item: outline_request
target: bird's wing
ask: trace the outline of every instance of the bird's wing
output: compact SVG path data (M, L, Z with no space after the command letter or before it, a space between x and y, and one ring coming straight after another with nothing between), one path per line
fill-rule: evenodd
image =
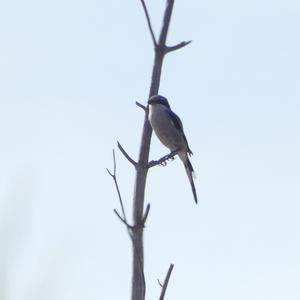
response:
M189 147L188 142L184 133L183 126L183 125L179 117L171 110L167 109L166 112L169 116L172 124L177 130L181 132L186 143L187 144L188 154L191 155L193 154L190 148Z
M183 131L183 126L181 121L179 117L172 111L168 109L166 109L166 113L167 113L171 121L173 126L179 131Z

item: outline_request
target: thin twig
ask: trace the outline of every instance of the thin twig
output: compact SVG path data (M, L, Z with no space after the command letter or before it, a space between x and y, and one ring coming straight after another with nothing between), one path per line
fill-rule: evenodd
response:
M163 300L165 295L168 284L172 271L174 267L174 264L171 264L169 268L163 284L162 287L162 289L159 300Z
M109 169L106 169L110 176L112 177L115 176L111 173Z
M120 220L126 227L130 238L132 242L133 246L136 250L137 255L139 263L139 265L142 271L143 282L145 287L145 279L143 269L143 264L137 250L138 249L136 243L134 239L133 232L136 228L138 226L133 226L128 223L127 220L123 203L121 195L118 184L116 173L116 163L115 152L113 149L113 163L114 161L113 174L111 171L107 169L107 171L112 178L113 178L118 195L122 212L123 218L116 209L113 210L116 215ZM148 204L145 215L147 219L147 216L150 208L150 204ZM119 149L120 148L124 150L118 142Z
M146 16L148 27L150 32L154 47L155 49L157 46L157 44L153 29L151 23L149 15L146 4L145 4L144 0L141 0L142 5Z
M145 112L147 108L145 108L147 107L142 104L136 101L136 105L141 108L142 108Z
M120 204L122 212L123 218L126 224L128 224L127 221L126 215L122 199L120 191L118 184L116 173L116 163L115 152L113 149L113 156L114 168L113 166L114 171L112 174L107 168L107 171L111 177L112 177L115 184L115 185L117 192Z
M113 210L114 212L120 220L120 221L126 225L126 227L132 229L132 226L128 224L126 220L120 216L120 215L116 209Z
M186 42L184 41L176 45L172 46L166 46L165 49L165 53L167 53L177 50L186 46L192 42L193 41L188 41Z
M121 152L130 163L135 167L137 166L137 164L129 155L124 149L118 141L117 143L118 147Z
M142 223L144 227L146 222L150 209L150 205L148 202L145 213L143 217L142 222Z
M157 279L157 281L160 286L160 287L164 287L163 286L159 279Z

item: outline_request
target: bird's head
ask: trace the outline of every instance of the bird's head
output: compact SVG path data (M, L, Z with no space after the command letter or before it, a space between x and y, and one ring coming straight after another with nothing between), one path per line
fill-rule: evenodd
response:
M170 109L170 106L168 100L164 96L158 95L154 95L150 97L148 101L148 105L159 105L159 104L164 106Z

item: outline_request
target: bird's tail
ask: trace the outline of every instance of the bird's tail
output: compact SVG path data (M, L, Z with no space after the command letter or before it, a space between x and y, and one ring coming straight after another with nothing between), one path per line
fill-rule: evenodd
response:
M193 194L196 205L198 202L197 195L193 179L194 175L194 170L190 161L187 155L186 154L186 158L183 161L184 165L188 178L189 179Z

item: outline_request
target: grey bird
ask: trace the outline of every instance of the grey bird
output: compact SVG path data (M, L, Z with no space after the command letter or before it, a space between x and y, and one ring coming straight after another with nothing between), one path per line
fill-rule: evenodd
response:
M191 186L195 202L197 203L197 196L195 187L193 179L194 171L191 163L189 159L188 155L191 156L193 154L189 146L184 132L182 123L180 119L171 109L168 100L164 97L160 95L154 95L148 100L149 110L149 114L148 118L152 128L162 144L169 148L171 152L176 152L183 163Z

